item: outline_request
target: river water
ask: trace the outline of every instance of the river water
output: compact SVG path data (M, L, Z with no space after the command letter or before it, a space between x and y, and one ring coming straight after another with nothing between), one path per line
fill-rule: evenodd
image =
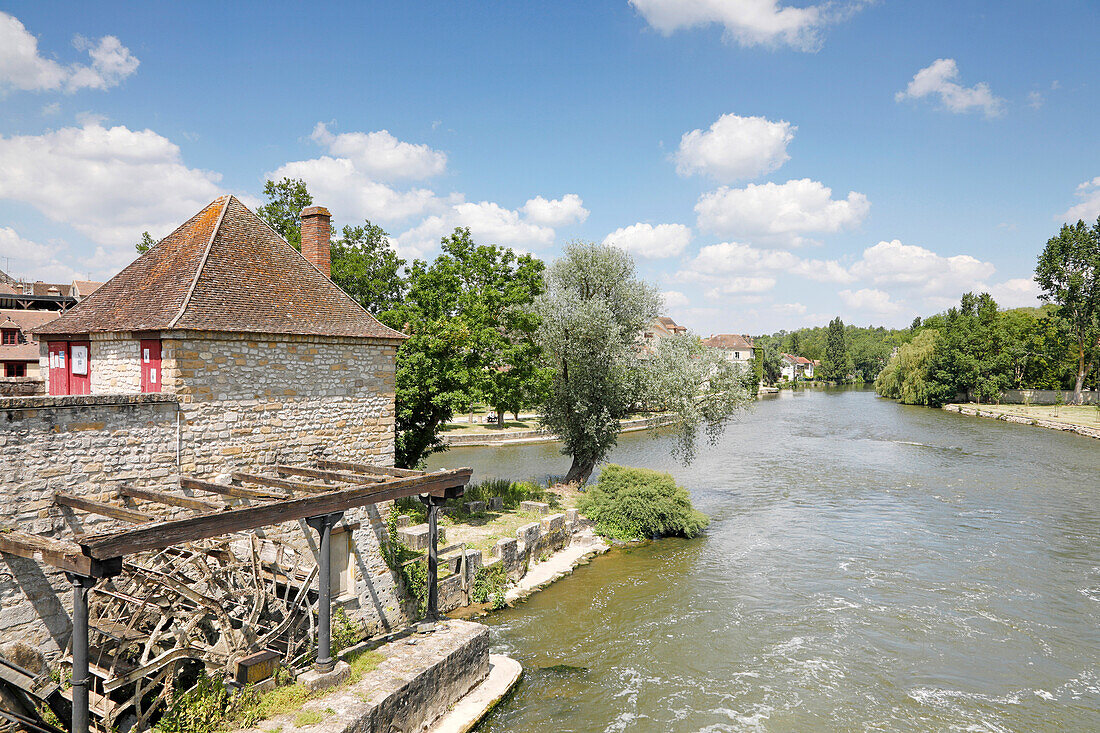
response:
M762 401L731 425L717 445L703 449L694 464L685 468L669 456L670 440L639 434L622 436L612 461L670 471L690 490L697 506L713 518L708 532L694 541L665 540L609 553L516 607L489 616L493 649L521 660L526 674L514 693L477 730L481 732L632 731L911 731L1100 731L1100 442L1089 438L896 404L864 391L804 391ZM518 478L564 473L569 464L552 443L517 447L456 449L434 458L433 465L473 465L476 479L491 476Z

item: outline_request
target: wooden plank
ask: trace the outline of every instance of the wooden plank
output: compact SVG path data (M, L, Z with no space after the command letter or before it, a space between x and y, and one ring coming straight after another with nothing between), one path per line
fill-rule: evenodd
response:
M55 492L54 497L55 504L81 510L90 513L134 523L141 523L153 521L154 517L136 510L82 497L65 492Z
M231 473L233 480L242 482L308 493L322 493L337 490L339 487L299 482L278 478L240 472Z
M205 511L219 511L225 508L224 504L193 497L175 495L160 491L126 486L119 489L120 495L168 505Z
M275 465L276 472L286 475L302 476L346 483L363 484L376 484L386 481L386 478L378 476L370 476L301 467L281 465Z
M325 469L350 471L374 475L406 477L425 475L424 471L386 467L381 467L368 464L324 459L319 459L314 462L319 467Z
M287 498L288 494L283 492L276 492L253 489L237 486L219 484L186 476L181 476L180 481L181 488L220 494L238 498L266 500Z
M227 510L222 512L161 521L121 531L86 535L81 542L87 553L94 558L109 558L146 550L159 549L186 542L350 509L414 495L427 494L443 497L460 493L470 479L473 469L464 468L394 480L381 484L359 487Z
M118 573L121 568L121 562L103 563L85 555L80 545L75 543L26 533L5 527L0 529L0 552L37 561L54 567L64 571L88 577L104 577ZM111 566L118 566L113 571Z

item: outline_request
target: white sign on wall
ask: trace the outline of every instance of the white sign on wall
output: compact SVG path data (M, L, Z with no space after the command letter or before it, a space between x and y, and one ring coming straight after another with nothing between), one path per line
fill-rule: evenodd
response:
M88 346L84 345L73 345L71 348L72 370L72 374L79 375L88 375Z

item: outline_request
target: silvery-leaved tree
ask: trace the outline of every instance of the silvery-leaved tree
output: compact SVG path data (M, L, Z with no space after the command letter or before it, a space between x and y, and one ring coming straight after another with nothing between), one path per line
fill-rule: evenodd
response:
M573 457L566 483L584 482L614 447L622 420L639 407L671 412L675 415L679 456L690 460L699 426L705 424L708 433L716 436L724 419L748 399L740 371L728 363L719 364L694 338L669 339L655 356L643 354L638 347L640 333L658 314L663 302L656 288L638 277L632 258L622 249L593 243L573 242L546 272L546 292L536 300L536 311L540 317L539 338L553 376L540 421L563 441L562 453ZM731 378L735 373L739 378L735 386Z

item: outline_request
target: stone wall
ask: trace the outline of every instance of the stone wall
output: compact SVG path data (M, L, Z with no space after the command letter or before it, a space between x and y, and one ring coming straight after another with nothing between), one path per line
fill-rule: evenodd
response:
M123 481L136 486L162 486L176 483L177 401L168 395L135 395L111 397L93 396L13 398L0 398L0 493L4 524L30 533L72 537L71 532L91 530L105 520L52 505L54 491L110 497ZM50 652L56 652L67 644L71 587L62 574L32 560L0 554L0 641L19 639Z
M0 378L0 397L19 397L40 395L45 393L45 380L37 376L29 376L25 377ZM33 373L28 370L28 374Z
M1009 404L1022 404L1029 403L1035 405L1056 405L1060 394L1064 405L1072 403L1074 394L1072 390L1006 390L1001 397L1001 402ZM1100 404L1100 392L1085 390L1082 393L1082 403L1088 405Z
M90 370L91 394L137 394L141 392L141 367L139 350L140 340L130 338L119 338L117 334L92 334L90 341Z

